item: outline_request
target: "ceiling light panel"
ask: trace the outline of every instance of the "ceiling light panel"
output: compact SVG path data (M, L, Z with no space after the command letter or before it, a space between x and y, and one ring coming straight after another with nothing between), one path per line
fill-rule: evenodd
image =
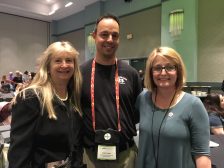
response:
M72 5L74 3L72 2L67 2L69 3L65 4L65 7L68 7Z

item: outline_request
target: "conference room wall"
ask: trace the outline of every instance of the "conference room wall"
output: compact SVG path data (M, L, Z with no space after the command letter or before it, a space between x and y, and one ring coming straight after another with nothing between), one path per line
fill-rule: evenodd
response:
M123 59L138 58L146 58L153 49L161 45L161 5L148 9L124 16L120 18L120 45L118 49L117 55L118 57ZM132 38L130 39L128 38L131 34Z
M72 43L75 48L76 48L79 53L79 62L80 64L84 62L85 60L85 31L84 29L81 29L68 33L58 36L58 40L63 41L68 41Z
M224 79L224 18L223 20L224 14L224 1L216 0L211 1L209 0L199 0L198 7L198 63L198 81L218 82L222 82Z
M224 77L223 68L224 61L223 56L224 50L223 46L224 44L223 27L224 23L222 18L224 10L224 1L216 0L212 1L208 0L198 0L194 2L194 0L187 1L183 0L170 0L162 3L162 10L160 15L162 20L160 20L161 35L159 33L158 38L161 36L161 45L167 45L173 47L179 51L184 57L185 62L187 63L188 81L197 82L197 81L204 82L220 82ZM1 66L0 75L3 72L13 71L17 69L23 71L23 69L34 70L36 57L47 45L49 41L49 27L47 22L39 21L0 13L1 24L0 27L0 68ZM183 35L177 40L172 39L167 42L169 32L165 32L168 30L168 9L166 9L171 3L176 4L174 9L180 7L184 8L185 19L189 21L184 23L184 28ZM66 36L67 33L83 30L85 35L81 45L76 47L80 49L81 57L83 57L82 51L88 51L87 44L87 36L90 32L94 24L92 20L84 19L89 22L81 24L81 28L69 27L69 24L72 20L74 23L81 18L79 17L70 16L69 22L66 22L66 18L62 21L57 21L55 25L61 25L62 22L65 27L68 27L70 32L65 32L57 27L53 28L61 31L60 35L54 34L54 37L61 36ZM120 19L122 20L122 24L126 24L125 20L135 14L139 15L148 10L155 10L153 7L136 11L133 11L133 6L138 6L139 1L132 1L134 2L124 4L120 3L118 8L110 8L110 5L104 4L104 8L96 12L97 16L101 12L108 12L105 10L114 10L111 12L121 14ZM30 32L25 29L32 29L35 33L31 33L31 39L40 38L44 40L38 44L42 47L29 47L33 42L27 42L24 44L17 40L12 40L15 36L19 36L24 41L26 41L27 33ZM122 37L127 44L131 43L136 40L135 32L133 34L133 39L129 40L125 39L126 36ZM89 12L90 7L89 6L83 14L93 15L94 10ZM43 25L43 29L36 26L31 22L37 22ZM119 57L129 57L129 54L122 54L118 51ZM138 57L142 57L147 51L141 51ZM194 33L186 33L194 26ZM11 39L5 38L5 34L9 33ZM130 31L124 32L121 27L122 34L126 35ZM8 19L5 15L9 16L17 19ZM138 21L130 21L130 22L137 25ZM28 62L25 67L23 64L24 60ZM71 36L71 39L77 39L76 36ZM124 7L125 10L115 11ZM151 24L150 28L154 28L154 24ZM39 33L42 29L45 33ZM36 38L32 37L32 36L38 34ZM119 50L121 50L123 46L121 44ZM135 57L136 53L135 54L131 54L131 56ZM188 46L195 46L193 49ZM20 20L30 20L25 22ZM164 32L168 35L164 37ZM124 29L130 29L128 26ZM31 50L27 48L36 48ZM30 51L28 53L23 53L26 51ZM81 58L82 61L87 58ZM129 8L131 12L127 12ZM145 18L147 23L149 21ZM156 16L153 17L157 20ZM150 47L146 48L150 50Z
M114 13L124 20L136 12L142 13L146 10L154 10L154 6L161 4L161 11L159 20L161 32L157 37L161 36L161 45L175 48L183 56L187 69L188 76L187 81L190 82L220 82L224 77L223 68L224 61L223 57L224 49L222 46L224 45L223 25L224 25L222 17L224 14L224 1L216 0L212 1L208 0L170 0L160 3L157 1L145 1L141 0L128 3L122 1L106 0L103 5L96 4L90 6L78 15L73 16L57 21L56 33L63 33L67 30L75 30L77 25L81 25L89 32L85 32L86 36L90 33L89 31L93 24L93 20L84 18L87 16L94 16L108 12ZM169 30L169 12L176 9L184 9L184 29L179 37L171 37ZM120 54L120 51L125 43L121 43L118 53L121 57L127 56L130 54ZM131 21L128 23L134 26L134 24L138 25L139 20ZM89 55L88 48L85 48L86 56L88 59L93 54ZM132 40L127 40L128 44L136 40L135 33ZM73 23L79 23L79 21L88 21L81 24L70 24L73 19ZM147 17L145 18L140 19L146 22L150 22ZM146 51L144 50L138 53L146 53ZM67 29L63 31L63 27L67 27ZM94 10L89 11L92 6ZM154 25L152 23L150 27L151 29ZM122 33L127 35L128 31ZM85 19L80 18L76 16L81 16ZM140 54L139 57L141 57L145 54ZM151 50L150 46L146 48ZM85 36L85 44L87 38ZM135 43L137 47L139 43ZM135 50L139 50L136 46ZM155 5L151 3L156 2ZM147 2L149 4L143 4ZM116 5L116 8L112 7ZM154 19L157 19L156 15Z
M17 70L23 72L26 70L31 71L35 71L36 61L37 57L41 54L48 45L49 41L49 23L47 22L31 19L13 15L6 14L4 13L0 13L0 22L1 20L0 28L0 78L3 74L7 74L11 71L13 72Z
M161 36L161 5L152 8L137 12L124 16L120 17L120 43L117 54L117 57L123 59L146 58L151 50L156 47L160 46ZM86 26L85 25L85 29L80 29L67 33L58 36L58 40L67 40L71 42L77 49L80 53L80 63L93 57L95 52L94 44L89 44L89 34L93 31L94 27L94 23ZM132 38L127 40L127 35L132 34ZM93 43L95 42L90 42Z

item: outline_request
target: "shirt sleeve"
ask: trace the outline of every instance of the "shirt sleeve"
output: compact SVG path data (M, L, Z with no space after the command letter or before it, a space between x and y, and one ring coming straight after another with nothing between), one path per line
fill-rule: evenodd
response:
M219 116L218 116L214 114L213 115L209 115L209 120L211 129L212 128L222 128L223 127L222 122Z
M135 82L134 95L135 103L136 101L138 96L142 91L142 85L140 77L138 74L136 74L134 82ZM139 123L140 116L139 112L136 108L136 105L135 107L135 122L136 124Z
M210 137L210 133L209 120L208 115L200 99L196 98L194 102L193 101L191 116L189 128L190 128L191 140L192 149L192 153L194 156L197 155L209 155L210 151L209 145Z
M73 143L74 143L72 155L72 168L83 168L86 166L83 163L83 152L84 154L83 147L83 130L83 124L82 119L78 112L76 112L74 116L74 120L73 125L74 132Z
M14 168L29 167L30 161L31 161L34 138L34 137L36 126L36 124L40 115L40 111L38 98L35 96L32 97L28 96L24 99L21 95L18 95L16 99L16 103L12 106L12 119L11 126L10 141L10 145L8 154L9 168Z

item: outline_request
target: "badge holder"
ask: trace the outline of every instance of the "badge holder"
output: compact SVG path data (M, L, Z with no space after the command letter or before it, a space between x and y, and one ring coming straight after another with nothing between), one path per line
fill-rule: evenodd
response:
M110 129L106 129L108 130L96 130L95 134L95 138L96 148L97 155L96 155L98 160L116 160L118 159L119 149L119 144L120 136L118 131L116 130Z

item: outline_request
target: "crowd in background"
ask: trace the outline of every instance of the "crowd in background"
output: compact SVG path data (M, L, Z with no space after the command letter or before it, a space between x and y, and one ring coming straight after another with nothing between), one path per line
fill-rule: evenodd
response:
M0 126L3 125L9 125L11 122L11 100L15 97L17 93L30 84L32 80L35 75L35 72L30 72L26 71L23 73L17 70L15 73L11 72L8 73L8 75L2 75L0 87Z
M33 78L35 74L35 72L28 72L27 70L23 72L23 73L17 70L15 73L11 72L8 73L8 75L2 75L0 87L0 92L5 93L13 92L21 90L21 88L25 87L26 86L30 83Z
M222 94L218 93L212 93L207 95L207 97L203 99L203 103L208 113L210 121L210 128L211 134L224 134L224 97ZM13 97L19 91L26 87L31 82L35 75L35 72L30 72L26 71L23 73L17 70L15 73L11 72L8 73L8 75L2 75L0 87L0 94L6 94L11 92ZM8 109L9 107L10 109L8 102L7 104L8 105L3 108L3 105L1 105L1 110L6 112L7 113L7 117L6 116L4 117L5 113L3 114L3 118L6 118L9 116ZM144 72L141 70L139 70L139 74L142 81L142 85L144 86ZM224 81L223 84L221 88L224 92ZM0 122L4 120L2 119L1 118ZM8 123L10 122L5 122Z
M176 168L210 168L211 164L209 146L210 134L224 134L223 128L224 122L224 97L219 94L208 94L203 102L198 98L182 90L186 80L185 66L180 55L174 49L167 47L156 47L147 59L145 74L141 69L138 73L132 67L117 59L115 55L119 42L119 21L114 16L106 16L98 19L93 35L97 49L96 56L79 67L77 62L79 54L69 42L55 42L48 47L41 58L40 68L33 80L35 74L27 71L23 73L19 71L2 76L0 91L4 94L13 92L15 97L12 108L12 121L8 119L7 123L12 125L9 155L10 167L25 167L29 165L39 167L53 164L66 158L71 159L74 168L82 168L86 166L90 168L118 167L127 168L134 168L136 164L141 168L147 167L164 168L169 167ZM140 123L139 146L138 150L132 137L136 135L135 123ZM10 115L11 104L7 103L7 119ZM112 136L113 140L108 145L106 134ZM143 92L141 86L145 87ZM98 154L96 159L96 149ZM104 154L109 152L110 155Z

